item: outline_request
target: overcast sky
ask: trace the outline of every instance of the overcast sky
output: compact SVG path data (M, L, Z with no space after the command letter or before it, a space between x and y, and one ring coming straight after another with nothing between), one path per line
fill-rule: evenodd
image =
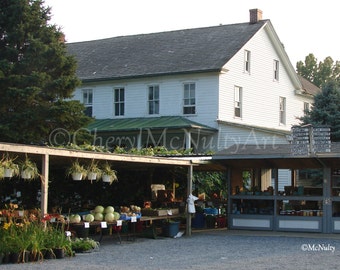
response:
M313 53L319 61L323 61L325 57L330 56L335 60L340 60L340 46L339 23L340 1L336 0L280 0L240 0L236 1L226 0L137 0L45 0L45 4L52 8L52 22L60 26L65 34L67 42L74 42L105 38L126 35L157 32L190 28L205 27L223 24L249 22L249 9L258 8L263 11L263 19L270 19L280 39L283 44L294 67L297 61L304 60L309 53Z

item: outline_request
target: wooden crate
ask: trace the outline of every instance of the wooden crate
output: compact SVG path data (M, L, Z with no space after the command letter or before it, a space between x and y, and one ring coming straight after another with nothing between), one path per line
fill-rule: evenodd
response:
M169 214L172 215L177 215L179 213L179 209L178 208L166 209L151 209L145 208L141 210L143 216L168 216Z

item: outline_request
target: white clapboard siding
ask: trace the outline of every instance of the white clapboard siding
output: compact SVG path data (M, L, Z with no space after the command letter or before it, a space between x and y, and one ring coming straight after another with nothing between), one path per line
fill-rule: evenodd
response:
M224 67L229 71L220 76L219 119L244 124L263 126L270 128L277 128L289 130L293 124L297 124L296 116L302 115L303 101L296 98L295 89L279 56L275 50L265 30L261 29ZM234 118L234 86L238 86L242 87L242 118ZM279 122L279 96L285 97L287 106L286 125L281 126ZM249 50L251 53L250 73L244 72L244 50ZM275 81L273 77L273 65L274 59L280 61L280 74L279 81Z
M114 98L113 93L115 88L123 87L125 91L125 118L142 117L167 116L185 116L194 121L210 126L216 126L218 97L218 76L215 72L214 74L205 74L188 76L174 76L149 78L145 80L133 80L116 83L115 82L95 85L96 87L85 85L81 88L76 90L75 98L81 100L81 91L84 89L93 89L93 116L98 119L115 118L114 113ZM192 82L196 84L196 115L183 115L183 84ZM148 115L148 85L159 85L160 93L160 113L157 115Z
M249 145L259 145L259 147L274 147L278 144L283 144L287 143L287 139L286 139L285 135L281 134L267 132L256 130L258 129L246 128L238 127L220 124L218 130L219 130L218 134L214 140L218 143L214 144L218 147L214 150L220 151L233 145L238 145L239 147L243 147Z

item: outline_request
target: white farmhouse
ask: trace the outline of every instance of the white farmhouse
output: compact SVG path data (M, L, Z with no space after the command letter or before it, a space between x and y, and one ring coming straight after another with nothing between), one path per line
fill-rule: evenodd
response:
M270 145L287 143L287 137L292 126L299 123L298 119L313 102L313 95L320 90L297 75L270 21L262 19L262 10L252 9L250 13L250 21L243 23L157 33L126 36L67 44L69 53L75 56L78 62L77 74L82 81L82 86L76 89L74 98L80 100L86 105L87 113L97 120L88 127L97 137L94 143L110 147L118 146L139 148L149 146L164 146L169 149L183 149L193 148L195 153L215 152L236 144L241 145L247 144Z

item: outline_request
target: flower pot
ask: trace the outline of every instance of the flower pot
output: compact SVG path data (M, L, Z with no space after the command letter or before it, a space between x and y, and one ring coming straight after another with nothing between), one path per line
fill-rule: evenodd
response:
M44 257L44 253L43 255L42 251L36 252L38 251L32 252L32 251L30 252L29 261L34 262L42 260Z
M21 172L21 178L24 179L31 179L32 178L32 174L31 171L27 170L25 170Z
M20 252L11 252L9 256L9 262L12 263L19 263L20 256Z
M89 172L87 178L89 180L96 180L97 177L97 173L91 172Z
M43 258L46 259L55 259L56 257L54 253L51 249L46 249L48 250L44 250L43 253Z
M20 255L20 260L18 261L26 263L29 262L30 256L30 252L28 251L23 251Z
M9 252L5 252L3 255L2 263L5 264L11 263L10 262L10 253Z
M78 181L82 180L83 174L81 173L72 173L72 178L73 180Z
M165 224L164 225L162 228L163 235L167 237L173 237L177 235L179 231L179 226L180 222L169 222Z
M13 174L14 170L9 168L5 168L4 171L4 177L9 178L13 177Z
M109 175L103 175L102 178L103 182L105 182L110 183L111 181L111 176Z
M61 259L65 257L65 252L63 248L55 248L54 247L53 252L55 255L56 259Z

